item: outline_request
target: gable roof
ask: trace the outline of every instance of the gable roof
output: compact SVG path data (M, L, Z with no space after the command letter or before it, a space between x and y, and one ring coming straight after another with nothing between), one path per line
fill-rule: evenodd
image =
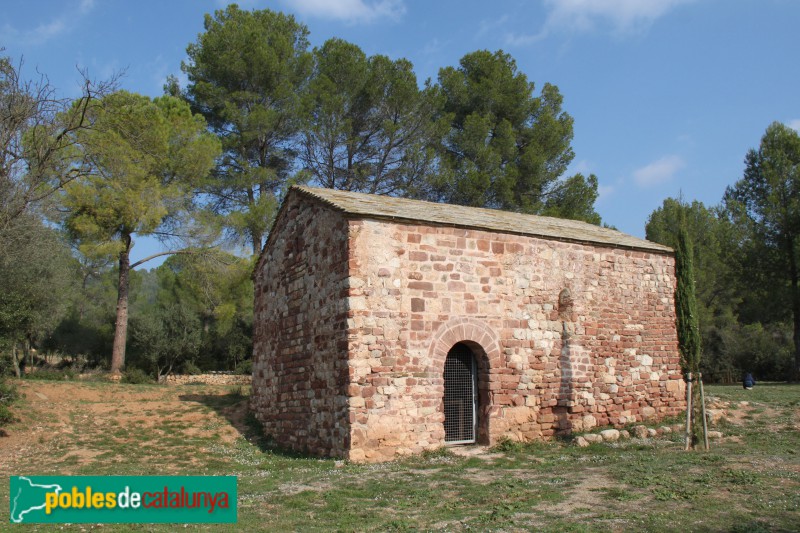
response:
M335 209L354 216L412 223L424 223L540 237L564 241L595 244L661 253L672 253L671 248L610 229L579 221L524 214L493 209L479 208L377 195L302 186L292 186L290 190L315 199Z

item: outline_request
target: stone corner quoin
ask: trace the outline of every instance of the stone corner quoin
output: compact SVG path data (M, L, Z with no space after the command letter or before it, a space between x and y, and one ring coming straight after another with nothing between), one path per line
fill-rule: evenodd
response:
M626 249L604 244L570 242L549 238L350 213L299 190L287 195L255 272L256 286L252 407L267 433L278 445L322 456L344 457L354 461L382 461L441 447L448 442L445 426L473 425L472 441L490 445L502 437L518 440L548 439L558 434L657 419L678 414L686 407L676 334L674 257L669 252ZM445 405L445 364L456 344L466 348L474 359L469 414Z

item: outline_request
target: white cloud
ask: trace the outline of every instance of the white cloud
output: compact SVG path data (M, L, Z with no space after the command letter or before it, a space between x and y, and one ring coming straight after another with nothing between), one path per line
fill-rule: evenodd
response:
M547 37L548 33L546 29L543 29L542 31L536 34L518 34L513 32L506 34L504 38L506 45L520 47L529 45L539 41Z
M94 7L95 5L95 0L81 0L79 7L79 8L82 13L87 13L91 11Z
M615 190L614 186L608 185L598 185L598 195L597 202L599 203L603 201L609 197Z
M545 38L551 33L561 30L580 32L590 31L601 24L610 25L615 33L621 34L636 33L645 30L656 20L677 6L697 0L543 0L548 14L541 31L531 34L522 34L510 33L505 36L506 43L511 46L522 46L532 44Z
M504 15L499 18L490 20L486 19L480 21L479 28L477 35L479 37L496 32L501 28L507 24L510 18L508 15Z
M686 165L680 156L674 155L670 155L662 158L636 170L633 173L633 179L639 186L644 187L653 186L671 180L676 173Z
M373 1L365 0L284 0L287 5L301 14L323 18L328 18L353 23L358 22L367 23L382 18L399 19L405 12L405 6L402 0L377 0Z
M787 125L791 128L799 132L800 132L800 119L796 119L788 121Z
M64 13L48 22L41 23L33 29L25 30L21 30L7 24L3 25L2 30L2 34L6 36L7 40L14 41L18 44L30 46L42 45L75 29L80 23L83 17L93 9L95 4L95 0L81 0L78 4L77 12L69 9Z
M567 174L574 174L578 173L587 174L591 173L593 165L588 161L583 159L573 163L568 169Z
M617 31L624 32L637 31L647 28L651 23L679 5L687 3L694 0L545 0L546 5L551 9L546 23L548 27L556 26L581 31L592 29L599 21L610 22Z
M421 50L420 53L425 56L435 56L441 53L443 48L443 44L437 37L426 43Z

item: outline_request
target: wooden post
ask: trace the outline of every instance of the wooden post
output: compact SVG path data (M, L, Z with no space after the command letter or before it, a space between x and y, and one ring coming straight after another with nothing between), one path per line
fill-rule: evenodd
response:
M705 404L704 394L704 390L702 378L702 373L698 373L699 384L700 388L701 406L701 411L703 423L703 427L704 445L706 451L710 449L709 443L707 423L707 418Z
M686 421L685 444L685 450L689 450L691 445L692 437L691 427L692 423L692 374L690 371L687 375L687 408Z

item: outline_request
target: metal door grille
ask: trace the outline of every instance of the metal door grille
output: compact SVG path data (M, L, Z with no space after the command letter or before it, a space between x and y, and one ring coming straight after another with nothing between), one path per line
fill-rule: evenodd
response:
M445 442L453 444L475 443L476 386L475 381L476 374L475 361L471 351L468 347L462 344L456 344L449 352L445 362L444 375L444 384Z

